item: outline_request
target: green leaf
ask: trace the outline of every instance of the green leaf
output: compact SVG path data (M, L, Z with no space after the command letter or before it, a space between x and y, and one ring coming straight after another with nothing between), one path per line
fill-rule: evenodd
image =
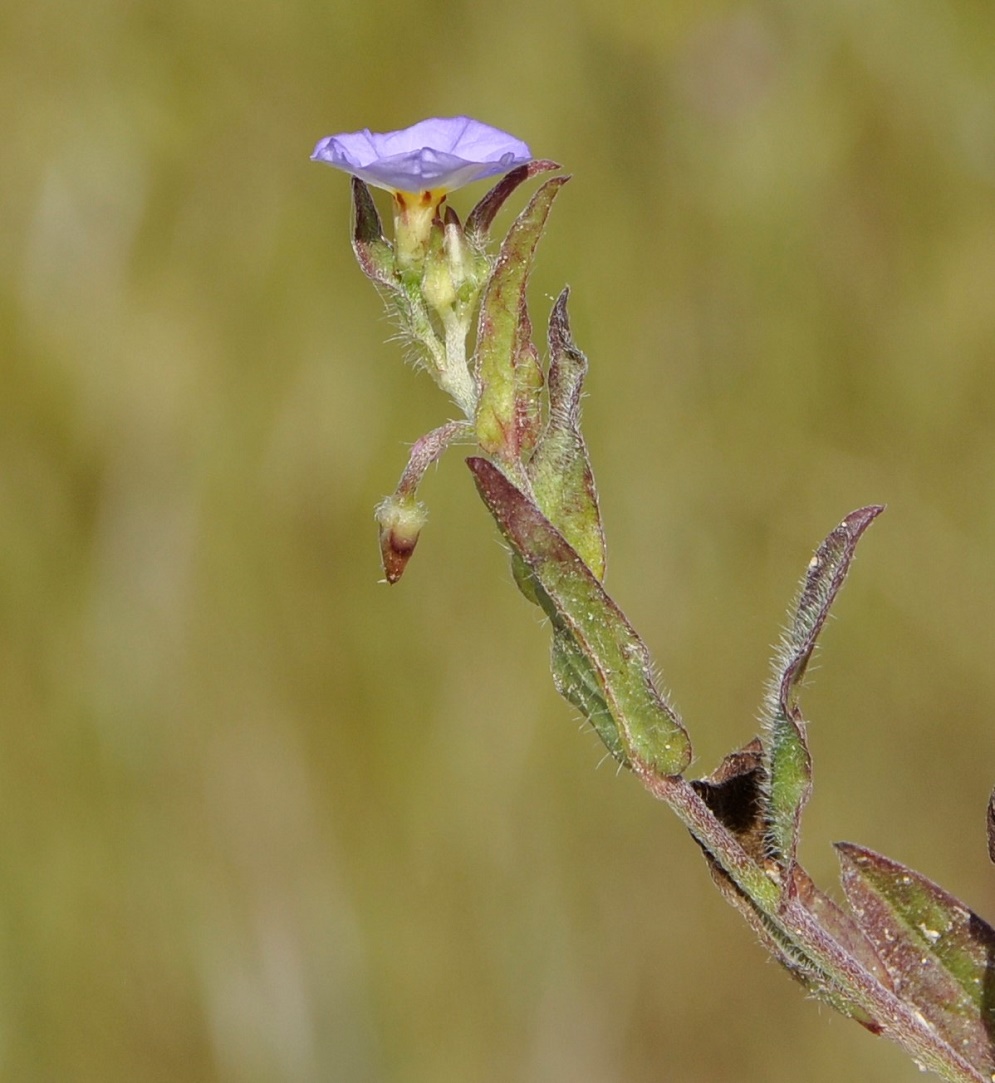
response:
M952 1048L962 1055L984 1078L991 1078L995 1070L992 1036L995 1031L995 930L953 896L916 871L877 853L852 844L836 844L842 867L842 883L851 909L883 962L901 999L920 1013Z
M593 474L580 427L580 403L587 366L587 359L572 340L567 309L569 290L565 288L553 307L549 328L550 360L548 378L549 409L547 422L528 466L528 473L540 509L580 555L598 580L603 580L606 560L605 544Z
M531 339L531 328L526 305L526 288L536 249L554 199L568 177L555 177L543 184L509 231L486 286L481 305L477 331L476 374L480 393L475 422L479 444L484 451L509 464L517 462L534 443L539 416L539 391L542 375Z
M655 686L648 650L580 556L526 495L513 485L495 465L480 457L467 459L481 495L505 537L532 574L537 598L553 624L554 632L570 642L557 648L568 668L563 679L573 680L574 694L569 698L577 707L605 705L614 723L626 758L661 776L676 776L691 762L691 744L680 720ZM600 733L604 723L596 710L591 720ZM578 663L578 653L585 660L582 668ZM617 755L610 740L605 743Z
M783 869L790 870L795 864L801 815L811 792L811 759L807 743L805 722L797 703L797 691L831 606L844 582L861 535L883 509L879 506L869 506L853 512L826 538L811 560L800 593L794 617L783 638L777 657L765 711L768 845Z
M522 459L532 453L538 440L542 421L542 410L541 393L544 381L540 358L532 340L532 327L523 296L516 339L514 379L515 431L517 439L516 458Z
M599 685L597 674L571 634L567 631L554 630L551 653L552 675L557 692L577 708L591 724L613 757L624 766L629 766L624 747L610 710Z

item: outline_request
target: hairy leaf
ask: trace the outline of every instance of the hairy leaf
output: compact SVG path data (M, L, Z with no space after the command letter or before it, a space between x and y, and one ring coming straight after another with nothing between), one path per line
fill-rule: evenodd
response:
M567 309L569 289L564 289L554 305L549 326L548 418L534 453L528 464L528 473L540 508L584 560L597 579L603 580L606 560L605 543L593 474L580 427L580 403L587 366L587 359L572 340Z
M649 651L579 555L525 494L512 484L495 465L480 457L467 459L481 495L506 539L521 557L534 579L536 596L553 623L555 632L572 640L571 648L559 648L569 661L577 651L585 658L586 668L580 671L579 691L570 701L582 708L589 695L583 689L589 673L594 676L598 697L608 708L628 759L642 761L652 772L666 776L679 775L691 760L691 744L679 719L655 685Z
M565 630L554 630L551 653L551 663L554 685L558 693L577 708L589 721L613 757L624 766L629 766L624 747L614 720L599 684L597 674L571 634Z
M793 620L786 631L777 657L765 711L767 798L768 845L772 854L788 872L794 866L801 816L811 791L811 759L807 743L804 718L797 704L797 691L831 606L844 582L860 537L883 507L869 506L851 513L823 542L811 560L800 592Z
M556 194L569 177L555 177L543 184L513 225L504 241L482 299L478 324L476 359L476 375L480 393L475 422L479 443L483 450L507 463L515 463L534 442L539 419L538 391L542 382L541 369L531 341L531 328L526 307L526 287L536 248Z

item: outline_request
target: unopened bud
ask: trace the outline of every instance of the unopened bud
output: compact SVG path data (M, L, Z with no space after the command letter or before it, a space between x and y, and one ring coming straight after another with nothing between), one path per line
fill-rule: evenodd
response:
M473 273L473 251L467 241L461 224L458 217L451 207L446 207L443 219L444 243L451 275L455 286L458 290Z
M418 541L421 531L427 520L427 514L422 504L395 494L387 498L378 505L375 514L379 527L379 536L383 568L387 582L391 584L396 583L402 575Z
M449 265L442 251L432 251L426 259L421 287L422 295L427 303L441 315L445 311L451 309L457 297L456 289Z

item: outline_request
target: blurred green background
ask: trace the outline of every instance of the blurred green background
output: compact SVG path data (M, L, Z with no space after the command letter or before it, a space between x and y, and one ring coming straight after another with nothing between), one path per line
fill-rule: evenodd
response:
M429 380L404 366L378 299L351 259L347 178L307 160L316 139L341 130L399 128L427 116L467 113L513 132L575 174L556 206L532 284L533 317L541 333L552 296L570 283L575 335L592 360L585 419L610 542L609 587L650 644L695 740L698 774L754 734L770 646L813 547L851 508L876 500L890 506L866 538L806 697L817 774L802 857L825 886L836 878L831 840L854 839L916 866L992 918L995 876L985 857L984 806L995 778L993 620L995 613L995 7L977 0L813 4L507 0L506 4L109 0L15 3L0 12L0 358L0 735L0 1078L19 1081L332 1081L344 1083L916 1080L903 1053L804 999L712 889L698 851L671 815L615 770L549 685L546 630L512 587L496 532L454 452L422 489L433 516L403 583L389 590L380 580L372 507L397 482L408 443L452 413ZM464 213L484 188L452 197Z

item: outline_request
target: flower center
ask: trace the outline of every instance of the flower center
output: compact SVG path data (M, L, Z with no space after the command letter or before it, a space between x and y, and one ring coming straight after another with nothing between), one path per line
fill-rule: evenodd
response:
M398 268L405 268L420 265L426 253L433 223L439 219L439 210L448 193L445 189L432 189L414 193L395 190L393 194L395 235L395 256Z

